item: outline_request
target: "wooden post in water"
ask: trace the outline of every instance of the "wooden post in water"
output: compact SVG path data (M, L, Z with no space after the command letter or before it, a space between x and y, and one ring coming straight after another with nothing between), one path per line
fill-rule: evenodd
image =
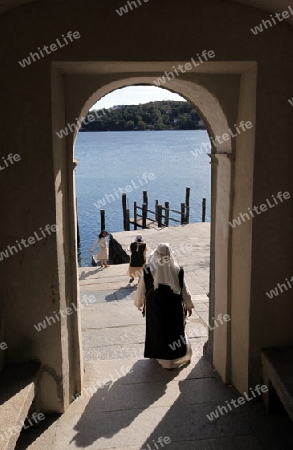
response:
M101 233L104 229L105 231L106 226L105 228L105 211L106 210L102 209L100 211L101 228Z
M147 191L143 191L143 203L145 203L148 209L148 195Z
M186 207L185 203L181 203L181 225L185 224L186 222L186 214L185 216Z
M79 227L78 216L77 219L77 244L79 248L80 245L80 234Z
M145 229L147 228L147 204L145 203L143 203L142 208L142 228Z
M123 226L125 232L126 230L126 214L127 204L127 200L126 193L122 193L122 202L123 218Z
M134 230L137 230L137 202L134 202Z
M130 210L128 209L127 208L125 212L126 226L125 231L130 231Z
M158 204L158 227L162 227L162 205L160 204Z
M165 202L165 226L168 227L169 225L169 202Z
M202 222L205 222L206 214L206 198L203 198L202 203Z
M186 187L186 201L185 199L186 207L186 222L188 225L189 221L189 216L190 200L190 187Z
M77 201L77 197L76 200L76 212L77 228L77 244L79 248L80 245L80 236L79 223L78 216Z
M157 200L155 200L155 221L158 221L158 207L159 201Z

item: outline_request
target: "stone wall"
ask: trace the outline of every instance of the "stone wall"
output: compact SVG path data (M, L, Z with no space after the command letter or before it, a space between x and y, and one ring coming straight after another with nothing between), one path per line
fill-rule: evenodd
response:
M129 263L130 259L130 257L125 251L118 241L113 238L112 234L110 234L109 243L109 260L111 264L120 264Z
M57 224L58 232L0 262L1 266L0 298L4 299L5 330L8 347L5 355L11 363L27 359L39 359L45 369L41 385L42 410L62 412L68 405L71 396L79 390L82 376L81 330L79 317L73 314L37 333L33 325L78 300L74 177L72 169L74 134L62 139L56 136L57 131L72 123L101 96L112 90L109 84L131 79L133 84L152 83L174 64L189 62L204 50L214 50L216 57L202 66L177 78L190 88L177 90L202 111L212 137L217 131L218 116L205 109L207 102L197 95L197 85L204 86L224 113L231 128L244 117L255 117L253 135L248 139L236 138L232 144L231 219L254 205L258 206L280 191L293 193L292 108L287 99L293 96L292 28L283 22L254 37L250 29L268 17L268 13L234 2L215 0L167 0L148 2L122 16L114 11L121 6L121 0L106 2L87 0L86 4L76 0L68 2L58 0L33 3L9 10L0 17L0 96L2 103L0 110L0 138L2 156L19 153L21 160L1 172L0 183L1 206L0 243L1 250L31 236L43 226ZM293 343L293 306L291 289L269 301L266 292L292 275L293 222L292 202L288 201L229 231L234 237L223 235L229 246L238 247L232 256L229 247L227 267L232 278L227 285L228 299L223 298L233 313L231 330L227 334L226 354L233 360L232 382L240 390L261 382L260 348ZM40 47L53 44L70 30L80 32L80 38L22 68L18 62ZM246 70L250 63L258 81L250 84ZM246 104L246 99L251 97L255 102ZM231 195L227 190L222 197Z

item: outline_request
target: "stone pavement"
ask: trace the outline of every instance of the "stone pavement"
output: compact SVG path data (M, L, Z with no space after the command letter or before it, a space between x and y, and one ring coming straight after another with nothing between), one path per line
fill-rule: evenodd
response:
M91 295L95 298L93 303L83 308L82 313L83 342L85 361L129 358L130 357L143 358L145 323L141 313L134 307L133 303L137 282L134 282L134 286L129 285L129 278L126 274L128 265L124 264L105 269L95 268L91 269L87 268L81 269L80 283L81 289L81 302L86 303ZM208 298L204 292L205 287L202 287L202 294L192 295L196 310L188 321L187 331L192 343L198 354L202 354L202 347L207 337L207 327L204 319L208 317ZM208 283L206 279L205 286Z
M106 449L127 450L227 450L288 450L293 448L293 427L286 414L276 413L267 415L261 402L249 401L243 405L224 412L211 421L206 417L219 406L225 406L232 399L236 399L241 395L233 388L223 384L210 363L203 355L203 345L207 339L208 299L206 295L208 288L208 253L209 231L208 226L200 230L201 238L193 241L198 250L189 254L183 262L186 269L186 276L195 306L194 314L188 319L187 332L193 348L193 358L189 365L180 370L166 371L154 361L143 358L144 335L144 320L141 314L133 305L133 298L136 287L128 285L127 265L112 266L106 269L94 268L80 268L81 298L84 304L82 311L82 328L85 364L85 377L81 396L74 401L62 416L50 417L36 430L29 430L21 435L16 450L56 450L75 449L98 450ZM94 302L86 305L87 296L92 295ZM175 246L177 237L173 242Z
M197 295L206 294L209 290L209 262L210 240L210 223L196 223L182 226L162 228L158 230L151 229L123 232L112 233L113 238L117 241L126 252L129 247L130 243L134 241L136 234L142 233L146 241L148 250L147 256L156 248L159 243L166 242L170 243L179 263L184 266L185 276L192 294Z

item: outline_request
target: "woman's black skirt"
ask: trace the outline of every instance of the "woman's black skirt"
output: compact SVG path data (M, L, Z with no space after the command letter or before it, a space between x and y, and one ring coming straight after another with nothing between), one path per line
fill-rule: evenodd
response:
M170 287L165 285L159 285L158 289L153 290L146 296L146 332L144 356L148 358L152 358L170 360L176 359L186 355L185 328L185 312L181 295L174 294Z

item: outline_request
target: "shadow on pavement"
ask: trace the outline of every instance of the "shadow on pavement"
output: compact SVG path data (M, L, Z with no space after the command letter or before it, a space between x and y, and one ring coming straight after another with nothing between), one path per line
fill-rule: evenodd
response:
M235 388L223 384L218 374L212 378L194 379L199 366L202 365L202 372L207 374L207 369L210 364L203 356L191 373L190 378L179 382L180 394L177 400L170 408L164 417L140 448L155 449L155 443L161 449L157 439L167 437L172 441L163 448L169 450L247 450L288 450L293 448L293 425L287 415L279 413L267 414L260 396L256 401L247 401L244 405L228 408L227 404L231 405L231 400L242 396ZM223 409L218 418L209 419L207 416L219 406L225 406L228 412Z
M130 372L123 377L114 382L111 386L104 386L97 391L89 401L80 419L76 424L74 428L77 433L73 440L76 446L84 448L91 445L99 439L102 438L110 439L122 429L128 427L144 410L148 408L161 397L165 394L168 383L178 374L180 370L166 371L159 366L156 361L150 361L145 365L146 360L140 360L133 365ZM158 379L156 383L149 383L154 378ZM142 371L145 381L141 381Z
M131 300L133 299L133 295L132 295L135 291L135 287L130 286L128 287L124 287L120 288L105 296L105 301L108 302L119 300L128 299L126 300Z

